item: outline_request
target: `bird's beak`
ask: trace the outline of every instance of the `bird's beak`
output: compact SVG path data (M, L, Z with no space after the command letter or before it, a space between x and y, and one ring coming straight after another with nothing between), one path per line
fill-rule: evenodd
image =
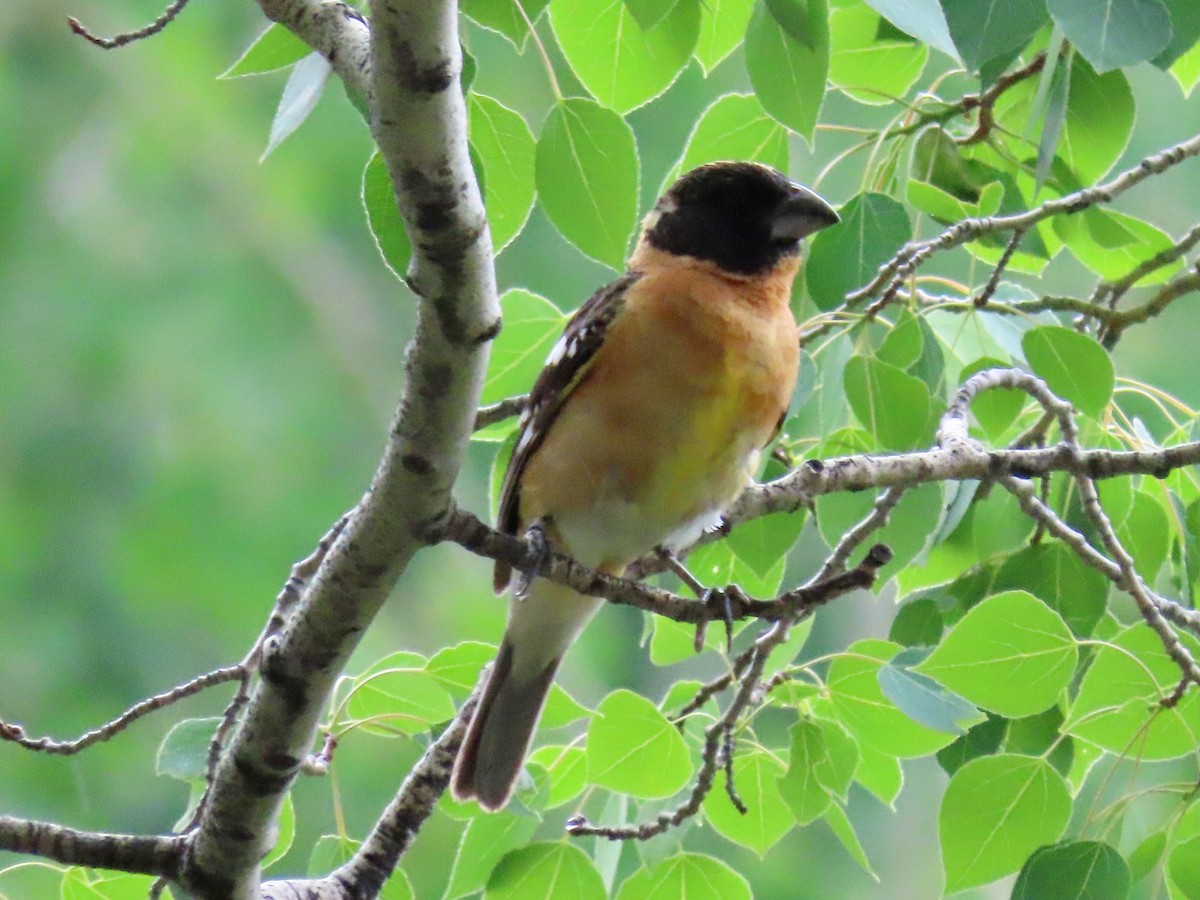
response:
M793 183L788 196L779 205L772 218L771 239L780 242L798 241L816 232L839 222L839 215L827 202L814 192L800 185Z

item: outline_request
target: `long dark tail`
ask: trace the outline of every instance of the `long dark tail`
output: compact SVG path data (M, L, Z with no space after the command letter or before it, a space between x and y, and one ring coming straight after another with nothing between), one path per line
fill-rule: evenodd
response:
M525 678L519 677L513 665L513 647L507 638L502 643L494 666L457 758L451 781L452 795L459 800L476 799L486 810L498 810L506 804L512 793L560 659L555 657L541 670Z

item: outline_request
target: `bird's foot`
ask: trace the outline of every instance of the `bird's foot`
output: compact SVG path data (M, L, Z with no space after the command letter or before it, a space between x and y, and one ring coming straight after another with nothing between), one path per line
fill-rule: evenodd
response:
M715 620L722 621L725 627L726 643L726 653L732 653L732 646L734 611L734 603L743 606L751 599L738 585L731 584L723 587L711 587L704 590L700 598L705 607L705 616L697 626L695 642L695 649L697 653L703 649L708 623Z
M531 546L536 558L534 566L528 570L523 570L518 573L513 592L514 596L519 600L523 600L527 595L534 578L542 574L548 569L553 557L553 550L547 538L544 519L537 519L527 529L524 536Z

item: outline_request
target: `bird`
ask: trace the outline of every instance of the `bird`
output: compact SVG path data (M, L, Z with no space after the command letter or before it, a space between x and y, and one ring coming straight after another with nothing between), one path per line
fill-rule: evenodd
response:
M495 528L510 535L527 534L601 572L619 576L634 561L651 551L675 552L721 524L723 512L754 479L762 451L779 432L791 400L799 363L798 328L789 305L802 239L840 220L827 201L768 165L741 160L703 164L678 178L647 213L625 273L590 297L569 320L528 396L502 486ZM565 653L604 601L534 575L514 582L505 633L452 769L451 795L493 812L505 806L514 790L547 695ZM513 583L511 566L496 562L493 585L499 594Z

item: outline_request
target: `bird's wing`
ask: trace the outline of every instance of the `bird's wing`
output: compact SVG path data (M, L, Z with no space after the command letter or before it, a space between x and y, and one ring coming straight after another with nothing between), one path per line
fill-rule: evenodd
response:
M542 442L566 399L587 373L612 324L624 306L627 291L641 276L637 273L629 273L598 290L574 314L548 356L546 363L535 383L519 423L517 441L507 467L499 499L496 527L501 532L515 535L519 526L520 483L526 464ZM500 592L508 585L512 567L498 561L494 573L494 588Z

